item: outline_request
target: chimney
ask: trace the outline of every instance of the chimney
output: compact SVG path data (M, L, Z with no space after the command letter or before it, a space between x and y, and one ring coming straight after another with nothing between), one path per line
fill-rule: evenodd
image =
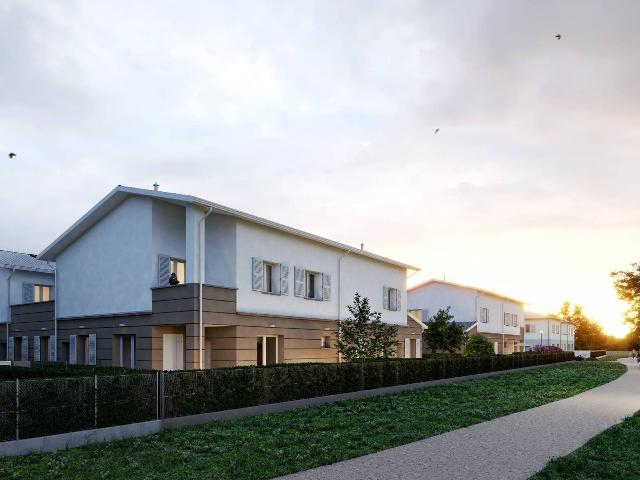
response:
M361 252L364 252L364 243L361 243Z
M159 187L159 183L158 185L157 181L153 184L154 190L154 191L158 191Z

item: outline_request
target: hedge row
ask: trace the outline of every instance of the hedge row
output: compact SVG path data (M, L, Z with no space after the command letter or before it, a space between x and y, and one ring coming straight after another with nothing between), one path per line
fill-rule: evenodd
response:
M592 350L590 353L590 358L597 358L605 355L608 353L604 350Z
M334 364L284 364L261 367L236 367L219 369L166 372L151 372L126 375L39 379L24 379L0 382L0 441L15 439L18 430L19 439L137 422L163 417L173 417L273 403L439 379L572 360L573 353L546 353L525 355L501 355L486 357L463 357L383 360Z
M35 378L61 378L103 376L126 375L146 372L145 370L137 369L130 369L118 367L78 365L71 365L59 362L46 362L42 363L34 363L32 367L9 366L0 366L0 381L5 380L9 380Z

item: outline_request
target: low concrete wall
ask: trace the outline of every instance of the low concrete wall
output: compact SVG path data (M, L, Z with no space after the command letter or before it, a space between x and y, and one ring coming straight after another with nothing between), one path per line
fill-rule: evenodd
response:
M160 432L162 428L162 420L153 420L145 422L88 430L72 432L0 443L0 457L21 456L36 453L51 452L93 444L100 443L132 437L138 437Z
M359 399L456 383L469 380L486 378L572 362L564 362L477 374L396 386L352 392L341 394L297 400L187 416L163 419L125 425L46 436L29 439L9 441L0 443L0 457L19 456L37 453L50 452L92 444L157 433L164 428L178 428L208 423L215 421L225 421L263 414L277 413L349 400Z

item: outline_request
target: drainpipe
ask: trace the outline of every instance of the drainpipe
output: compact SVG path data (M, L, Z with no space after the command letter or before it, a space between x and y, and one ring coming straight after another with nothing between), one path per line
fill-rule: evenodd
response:
M9 326L11 318L11 279L14 274L16 269L13 267L11 272L7 279L7 301L8 299L7 308L6 331L6 360L9 361Z
M58 360L58 351L57 347L58 343L58 323L57 325L58 317L57 313L58 309L58 296L57 273L57 268L54 268L54 342L53 346L54 350L54 361L57 362ZM49 342L49 348L51 348L51 342ZM46 358L45 361L49 361Z
M200 266L199 277L199 368L204 369L204 352L203 348L204 338L203 315L203 284L205 280L205 255L204 251L205 247L204 243L205 241L205 219L212 213L213 208L209 207L199 222L199 262Z

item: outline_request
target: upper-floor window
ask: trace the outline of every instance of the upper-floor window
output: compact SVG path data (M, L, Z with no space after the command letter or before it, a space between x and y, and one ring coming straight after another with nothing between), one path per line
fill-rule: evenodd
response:
M170 271L169 284L174 285L185 284L186 261L172 257L170 259Z
M309 271L305 271L305 297L309 299L313 299L322 300L322 283L321 274L317 272Z
M512 324L514 327L518 327L518 315L516 314L512 314Z
M399 289L385 286L383 289L383 308L387 310L394 311L399 311L401 308L401 292Z
M508 313L504 313L504 325L506 326L510 326L512 323L512 314Z
M480 321L483 323L488 323L489 321L489 309L486 307L482 307L480 310Z
M33 298L34 303L50 301L51 299L51 286L43 285L34 285L34 293Z

